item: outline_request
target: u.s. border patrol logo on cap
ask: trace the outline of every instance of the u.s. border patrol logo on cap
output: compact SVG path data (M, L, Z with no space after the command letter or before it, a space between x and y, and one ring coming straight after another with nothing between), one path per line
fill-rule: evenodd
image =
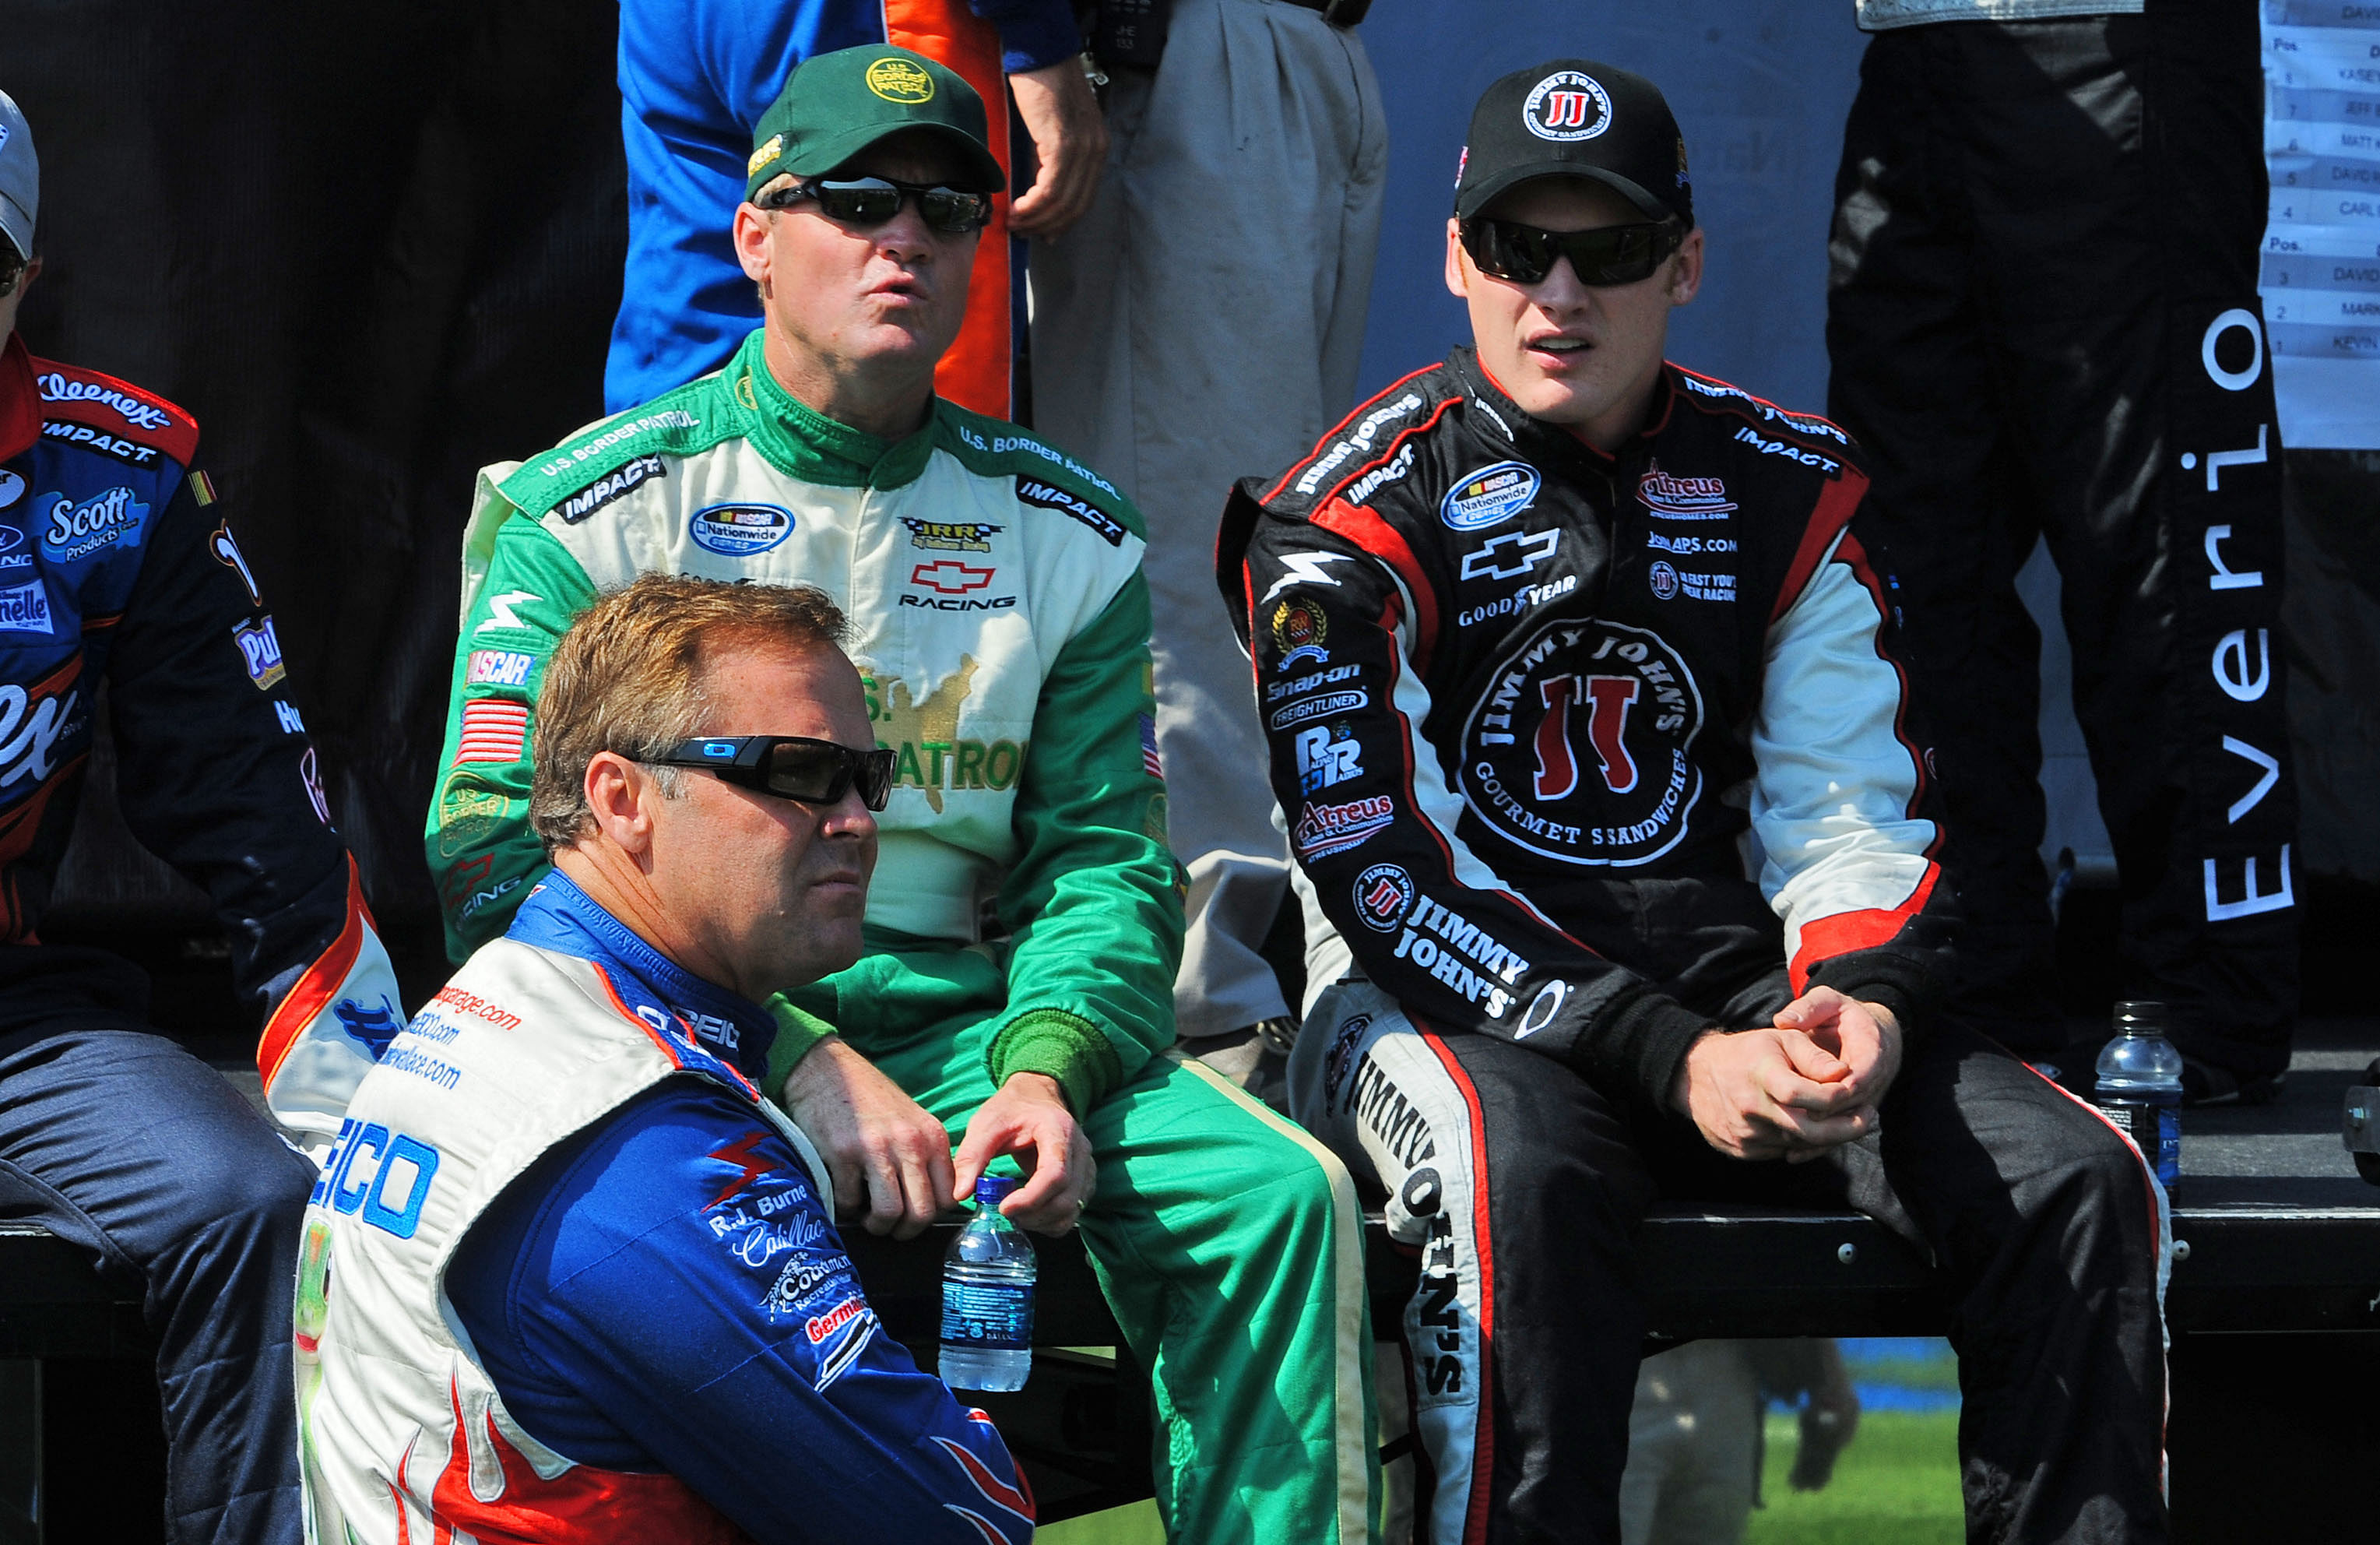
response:
M1603 85L1581 71L1565 69L1557 71L1538 82L1525 100L1523 117L1531 134L1553 141L1577 141L1597 137L1608 129L1611 121L1611 102Z
M869 65L865 74L865 79L870 91L884 100L905 104L923 103L931 100L935 91L934 81L929 74L910 61L894 57L884 57Z

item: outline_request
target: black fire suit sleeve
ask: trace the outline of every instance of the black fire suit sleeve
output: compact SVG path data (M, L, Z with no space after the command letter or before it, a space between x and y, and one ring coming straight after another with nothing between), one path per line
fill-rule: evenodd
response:
M1411 654L1415 634L1415 586L1428 581L1410 552L1401 565L1331 529L1329 505L1305 523L1256 515L1243 489L1226 525L1253 524L1243 577L1259 712L1265 716L1273 785L1290 826L1293 848L1363 972L1415 1016L1442 1030L1476 1032L1524 1043L1615 1089L1636 1089L1652 1103L1664 1101L1687 1049L1710 1022L1562 931L1469 849L1456 832L1463 801L1429 736L1435 714L1461 712L1435 702Z
M231 944L236 992L265 1023L258 1057L269 1106L284 1124L304 1132L334 1130L352 1083L404 1021L393 973L370 921L352 860L330 822L316 754L291 703L276 636L217 505L201 505L185 477L150 531L140 574L119 619L86 619L112 630L106 674L120 803L129 828L142 845L208 892Z

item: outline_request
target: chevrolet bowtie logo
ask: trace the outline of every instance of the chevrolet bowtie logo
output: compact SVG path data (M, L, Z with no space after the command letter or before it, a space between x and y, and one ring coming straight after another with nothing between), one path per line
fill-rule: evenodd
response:
M976 567L953 560L942 560L930 564L920 564L914 568L910 582L929 588L940 593L956 595L987 588L997 571L990 567Z

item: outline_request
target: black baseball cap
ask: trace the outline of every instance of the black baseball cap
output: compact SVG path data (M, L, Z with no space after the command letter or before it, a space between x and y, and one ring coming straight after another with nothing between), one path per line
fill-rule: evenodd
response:
M919 128L948 143L959 154L960 169L952 185L967 191L1003 191L1007 181L988 143L986 104L971 85L941 63L897 45L867 45L812 56L796 67L755 128L752 152L747 163L747 199L757 198L763 187L783 175L808 176L828 174L885 137Z
M1694 218L1684 141L1662 93L1650 80L1627 70L1587 59L1558 59L1502 77L1488 87L1475 108L1457 180L1455 211L1468 220L1500 193L1527 179L1556 176L1587 177L1614 189L1651 220L1677 219L1691 227Z

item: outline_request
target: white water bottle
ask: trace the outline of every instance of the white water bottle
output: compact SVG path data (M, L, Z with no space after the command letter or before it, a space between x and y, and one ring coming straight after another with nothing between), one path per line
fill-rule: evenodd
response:
M2181 1057L2165 1035L2165 1004L2154 1002L2120 1002L2114 1008L2115 1034L2096 1059L2095 1101L2107 1116L2130 1135L2164 1186L2169 1190L2178 1179L2180 1140L2179 1113L2183 1092Z
M1011 1177L985 1175L975 1186L976 1216L954 1241L946 1257L939 1366L940 1378L951 1388L1009 1393L1024 1387L1030 1370L1036 1264L1032 1244L1000 1210L1000 1203L1018 1183Z

